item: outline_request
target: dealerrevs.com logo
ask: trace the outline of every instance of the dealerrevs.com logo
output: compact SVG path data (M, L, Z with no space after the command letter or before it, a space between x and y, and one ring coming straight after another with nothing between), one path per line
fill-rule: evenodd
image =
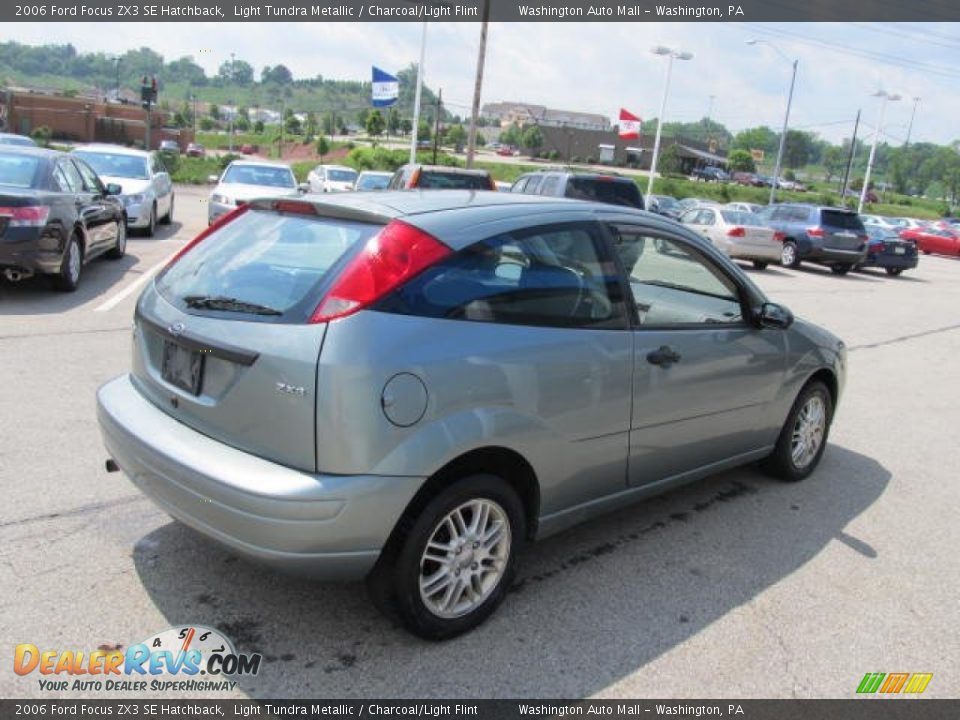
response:
M237 653L231 641L218 630L203 626L194 625L167 629L125 649L98 649L93 651L40 649L35 644L23 643L16 646L14 654L14 672L21 676L40 675L37 679L40 690L53 692L74 691L213 691L234 689L237 683L233 678L239 676L254 676L259 672L262 656L257 653L247 654Z

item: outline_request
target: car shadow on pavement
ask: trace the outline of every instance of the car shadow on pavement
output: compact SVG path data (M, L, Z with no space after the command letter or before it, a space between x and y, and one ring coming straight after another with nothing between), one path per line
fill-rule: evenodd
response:
M132 281L146 268L134 268L141 260L128 244L127 253L119 261L98 257L83 266L79 286L73 293L57 292L50 277L39 275L14 283L0 278L0 315L34 315L59 314L98 299L106 300L111 289L127 280Z
M377 613L368 601L362 584L325 584L283 576L245 562L178 523L168 523L140 539L132 555L136 569L154 604L172 625L198 623L216 627L231 637L241 652L262 652L265 660L257 677L237 678L240 690L254 698L317 697L580 697L596 693L640 669L791 575L836 541L863 562L873 562L878 551L845 531L848 525L883 494L892 476L878 461L837 445L830 445L817 472L802 483L780 483L750 468L728 472L601 518L534 545L525 553L523 566L507 600L488 622L468 635L442 644L417 640ZM756 634L775 636L773 629L757 624Z
M881 282L887 278L873 277L854 271L850 271L843 275L838 275L832 272L828 266L820 266L807 263L793 269L797 272L810 275L818 275L826 277L835 277L839 280L845 280L867 282Z

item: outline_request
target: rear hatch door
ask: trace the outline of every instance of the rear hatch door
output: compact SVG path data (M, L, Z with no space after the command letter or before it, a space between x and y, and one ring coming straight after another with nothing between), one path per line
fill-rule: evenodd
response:
M867 240L867 235L864 227L857 213L840 209L822 209L821 214L821 226L824 232L824 247L830 249L852 251L857 251L862 249Z
M275 462L310 471L316 470L316 373L326 325L309 321L327 282L358 244L362 245L382 227L374 223L252 208L212 232L166 268L143 294L137 306L133 371L134 382L144 395L174 418L217 440ZM292 206L313 207L298 201Z

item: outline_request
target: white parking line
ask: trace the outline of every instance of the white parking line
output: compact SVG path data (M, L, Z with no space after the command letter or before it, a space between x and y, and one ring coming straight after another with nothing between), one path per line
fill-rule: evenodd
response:
M132 294L138 291L152 276L166 265L176 254L180 250L177 250L155 265L146 270L140 277L115 295L94 309L94 312L105 312L111 310Z

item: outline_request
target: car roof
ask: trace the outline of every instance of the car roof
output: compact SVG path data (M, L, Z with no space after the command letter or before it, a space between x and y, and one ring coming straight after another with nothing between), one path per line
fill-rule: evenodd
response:
M322 164L317 167L324 167L322 168L341 170L345 170L353 172L357 172L355 169L348 166L331 164Z
M359 172L362 175L375 175L391 177L394 174L390 171L365 170Z
M413 168L417 168L422 172L446 172L466 175L489 176L489 171L481 169L470 169L453 166L421 164L417 163L411 164L408 163L400 169Z
M100 152L122 155L126 155L145 158L149 156L149 152L144 150L117 145L100 143L95 143L76 147L72 150L76 151L83 150L83 151Z
M286 169L292 171L289 165L279 162L244 160L233 160L227 167L266 167Z
M65 155L67 154L57 150L35 146L8 144L3 144L0 148L0 152L7 153L13 153L40 157L48 159Z

